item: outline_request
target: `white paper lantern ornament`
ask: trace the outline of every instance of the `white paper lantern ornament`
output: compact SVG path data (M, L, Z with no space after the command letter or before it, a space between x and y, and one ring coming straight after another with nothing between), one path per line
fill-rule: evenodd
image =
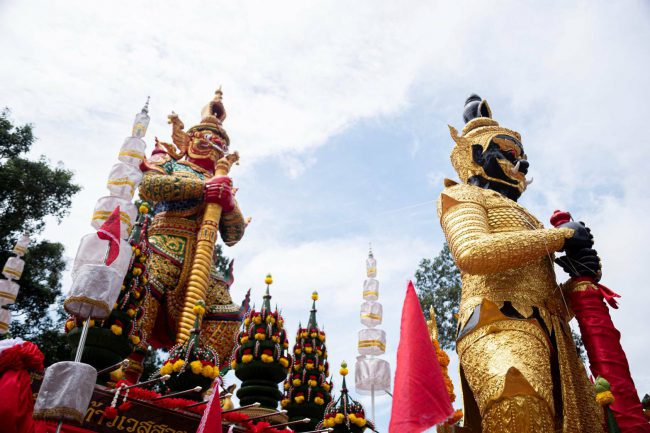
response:
M365 302L361 304L360 315L360 320L362 324L366 326L371 328L381 324L383 315L383 308L381 304L377 302Z
M73 282L69 294L64 303L65 311L82 319L103 319L108 317L118 297L124 277L128 269L132 254L132 250L129 244L120 238L120 210L118 206L100 228L97 233L84 236L79 247L73 268Z

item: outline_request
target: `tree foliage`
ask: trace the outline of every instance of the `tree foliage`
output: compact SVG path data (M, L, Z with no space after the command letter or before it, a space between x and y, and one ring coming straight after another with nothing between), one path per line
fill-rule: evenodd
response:
M32 238L43 230L46 217L53 217L59 222L68 212L72 196L81 189L72 182L72 173L61 166L53 167L42 155L36 162L25 157L35 141L31 125L15 126L10 119L8 108L0 112L0 202L0 265L6 261L15 242L21 233L28 232ZM36 342L45 353L47 364L66 357L65 340L62 334L62 317L59 310L50 308L61 298L61 275L65 267L63 244L42 240L31 244L25 258L25 268L19 283L21 287L16 303L11 307L13 319L10 331L12 335Z
M443 349L455 349L455 344L457 321L456 315L459 307L461 291L461 283L460 274L454 262L447 244L445 243L438 256L433 259L422 259L415 274L415 287L426 318L429 320L429 309L432 305L435 312L439 336L439 343Z

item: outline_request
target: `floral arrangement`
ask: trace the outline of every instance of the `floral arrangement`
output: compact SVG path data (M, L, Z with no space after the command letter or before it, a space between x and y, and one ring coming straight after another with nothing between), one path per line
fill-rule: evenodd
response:
M366 430L366 428L375 429L374 423L366 418L365 412L363 406L350 397L346 385L345 377L348 373L347 363L343 362L339 371L343 378L342 385L341 395L338 400L330 402L327 407L322 421L317 428L331 428L335 432L349 432L360 433Z
M200 301L192 308L196 316L195 324L188 339L182 343L177 344L170 349L168 358L159 370L161 375L169 374L171 378L164 384L174 391L181 391L200 385L204 392L209 388L213 381L219 374L219 357L216 351L210 346L201 342L200 337L200 324L205 311L205 303Z
M620 430L610 406L615 400L613 393L612 395L610 384L605 378L598 376L594 382L594 389L596 393L596 400L599 405L602 406L605 414L607 430L610 433L620 433Z
M269 273L264 280L267 285L267 292L263 306L259 311L252 308L245 317L242 328L237 336L237 341L231 361L231 368L236 371L247 364L258 362L265 364L278 363L287 372L293 358L286 352L289 346L284 327L284 320L276 308L273 312L270 307L268 287L273 283L272 277Z
M281 403L282 408L287 410L290 420L301 419L307 417L313 420L313 428L322 419L325 407L331 400L332 383L328 381L329 371L329 364L327 360L326 335L319 327L316 320L316 308L315 304L318 299L318 292L313 292L311 296L313 303L309 321L307 327L298 326L293 353L295 360L289 373L284 383L284 393Z

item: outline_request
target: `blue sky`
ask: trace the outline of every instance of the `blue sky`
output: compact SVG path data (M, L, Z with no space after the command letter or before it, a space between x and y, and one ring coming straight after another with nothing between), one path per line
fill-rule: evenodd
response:
M447 124L461 128L463 100L474 91L489 100L496 120L521 133L535 181L521 201L544 222L555 208L567 209L591 226L604 263L604 283L621 294L621 309L613 312L640 393L650 391L646 266L649 261L650 227L647 223L650 147L646 126L650 111L649 57L650 13L646 2L546 2L543 7L530 2L338 2L209 3L119 2L105 4L4 1L0 5L0 47L4 61L0 73L0 104L10 107L17 122L33 122L38 140L33 153L65 164L84 188L75 198L70 216L60 225L49 224L44 236L64 243L72 259L80 237L91 230L89 222L95 200L106 193L105 180L135 114L150 94L152 120L146 139L151 150L154 135L169 141L166 115L175 110L188 127L199 120L199 111L221 83L228 115L225 125L243 161L232 173L242 210L254 219L241 243L226 252L236 259L235 299L252 286L254 298L261 302L264 274L274 273L273 297L283 309L289 330L308 319L311 290L320 290L319 319L329 333L330 363L354 360L365 256L370 241L377 255L388 342L387 359L394 363L403 293L421 258L435 256L443 244L434 208L444 177L455 177L448 158L451 147ZM378 399L378 425L385 433L391 400Z

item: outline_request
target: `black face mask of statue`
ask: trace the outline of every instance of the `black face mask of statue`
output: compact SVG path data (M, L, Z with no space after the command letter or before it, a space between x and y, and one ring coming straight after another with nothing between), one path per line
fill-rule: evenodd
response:
M527 174L529 166L528 160L523 159L519 159L511 152L503 151L500 146L492 140L484 152L481 145L476 144L472 145L472 155L474 162L482 167L485 174L491 178L489 180L482 176L478 175L473 176L468 179L469 184L496 191L516 202L522 193L517 189L518 181L507 175L499 163L499 160L508 160L514 165L519 161L519 173ZM501 135L494 138L506 139L512 141L511 137ZM521 148L520 152L523 156L523 149L519 143L516 144Z

